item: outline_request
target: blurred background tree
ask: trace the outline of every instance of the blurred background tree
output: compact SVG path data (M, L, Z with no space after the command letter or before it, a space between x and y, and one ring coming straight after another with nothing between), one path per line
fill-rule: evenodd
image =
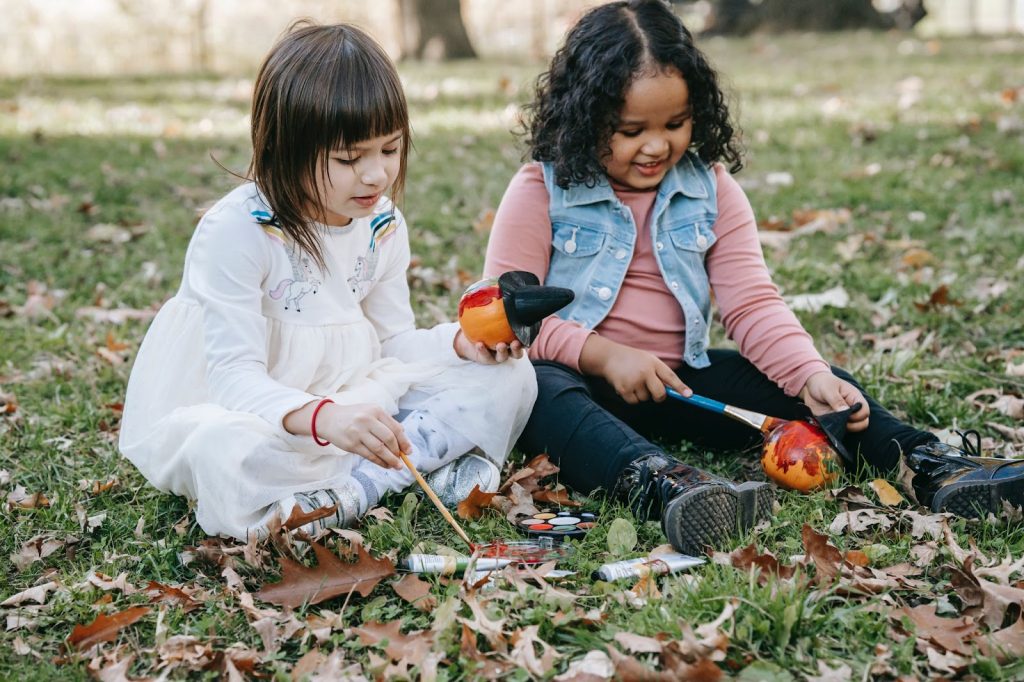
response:
M581 13L606 0L362 0L193 0L0 0L0 75L63 74L102 75L200 72L249 75L278 36L295 18L308 17L320 22L351 21L368 29L396 59L451 60L477 57L517 61L546 59ZM671 0L693 31L728 35L856 29L911 30L918 36L979 33L994 34L1020 33L1024 26L1024 0Z

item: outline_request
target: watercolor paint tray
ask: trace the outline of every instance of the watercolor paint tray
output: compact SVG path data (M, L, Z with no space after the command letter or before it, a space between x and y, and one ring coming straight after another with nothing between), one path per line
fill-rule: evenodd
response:
M518 520L518 526L527 535L533 537L547 537L556 539L573 538L581 538L597 524L597 515L588 512L560 511L547 510Z

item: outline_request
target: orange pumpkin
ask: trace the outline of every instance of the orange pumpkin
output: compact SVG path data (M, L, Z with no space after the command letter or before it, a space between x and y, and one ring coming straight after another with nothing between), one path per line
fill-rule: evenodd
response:
M482 342L492 350L500 343L510 344L517 339L507 319L503 298L496 277L479 281L470 287L461 298L458 312L460 325L466 337L473 342Z
M765 441L761 462L767 476L782 487L803 492L809 492L827 486L839 477L841 466L824 433L817 427L806 422L792 421L769 432Z

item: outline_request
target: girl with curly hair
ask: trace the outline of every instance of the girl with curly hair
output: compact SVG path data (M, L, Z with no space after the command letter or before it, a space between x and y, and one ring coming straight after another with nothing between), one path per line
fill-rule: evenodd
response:
M1002 501L1024 502L1024 471L1003 461L972 458L896 418L868 396L849 374L826 363L773 284L760 248L753 211L742 189L730 175L742 166L734 129L716 74L681 21L663 0L628 0L601 5L582 16L537 83L535 99L527 108L527 142L531 159L513 178L497 212L487 252L485 276L516 269L534 272L547 284L574 289L575 301L545 321L529 353L538 373L539 397L518 446L528 453L546 452L560 465L562 481L585 494L602 487L630 503L639 515L660 516L663 529L674 548L692 555L722 544L771 515L774 493L768 482L733 483L679 462L650 441L686 441L712 449L737 450L759 445L762 436L723 417L675 402L665 404L667 386L686 396L696 392L735 406L788 419L846 411L844 447L881 470L891 470L903 460L914 473L912 491L923 505L970 515L1002 511ZM735 350L708 348L713 298Z

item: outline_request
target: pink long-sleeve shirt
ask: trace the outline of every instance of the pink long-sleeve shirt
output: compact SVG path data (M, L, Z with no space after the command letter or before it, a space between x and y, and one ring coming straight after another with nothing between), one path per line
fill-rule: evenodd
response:
M792 397L798 393L812 374L831 370L814 346L812 339L782 299L769 274L759 242L753 210L743 190L720 164L716 164L718 216L713 228L717 239L707 253L706 264L709 280L727 335L737 343L740 353ZM580 354L589 335L595 332L612 341L651 352L675 370L680 366L686 325L681 308L664 281L652 249L648 219L657 194L656 190L636 191L612 185L618 199L631 210L639 231L632 259L615 302L607 316L592 330L553 315L545 320L529 354L531 358L556 361L578 370ZM534 272L543 282L550 264L552 226L548 212L549 197L540 164L532 163L523 166L510 183L495 216L484 268L485 276L496 276L510 269Z

